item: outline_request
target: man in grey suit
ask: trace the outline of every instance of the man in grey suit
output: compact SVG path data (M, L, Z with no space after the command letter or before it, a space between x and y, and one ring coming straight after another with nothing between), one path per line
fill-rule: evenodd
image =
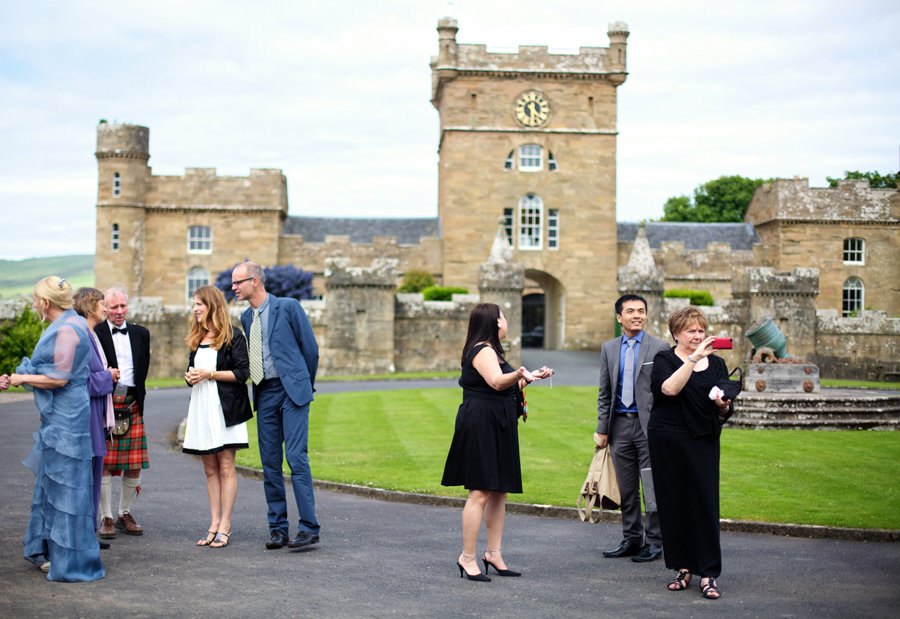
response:
M630 556L635 562L647 562L659 559L662 553L662 541L657 512L647 513L646 540L645 545L640 492L640 469L651 467L647 438L647 427L653 402L650 384L653 359L658 352L669 347L666 342L648 335L643 331L647 318L647 303L641 296L629 294L618 299L615 306L616 318L622 328L623 335L604 343L601 348L601 366L598 401L598 433L601 447L609 445L620 491L624 540L617 548L603 552L604 556L612 558Z

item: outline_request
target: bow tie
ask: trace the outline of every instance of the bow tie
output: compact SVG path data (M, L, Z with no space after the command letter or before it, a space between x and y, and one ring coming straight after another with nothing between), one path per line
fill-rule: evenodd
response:
M127 334L127 327L121 328L119 328L113 327L112 332L113 335L117 334L115 333L120 333L124 335Z

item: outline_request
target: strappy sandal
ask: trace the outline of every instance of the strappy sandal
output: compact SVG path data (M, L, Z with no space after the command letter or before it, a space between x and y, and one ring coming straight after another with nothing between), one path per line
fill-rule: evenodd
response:
M668 584L667 588L671 591L681 591L688 588L692 579L692 574L688 571L679 571L676 577Z
M207 532L207 536L197 542L196 546L209 546L213 542L216 535L215 531L211 530ZM209 538L210 535L213 536L213 540Z
M223 548L228 546L230 540L231 532L218 532L214 540L210 544L210 548ZM225 538L224 542L222 541L223 535ZM218 544L220 545L213 545Z
M704 598L709 599L719 599L721 595L714 577L710 577L705 584L701 583L701 593Z

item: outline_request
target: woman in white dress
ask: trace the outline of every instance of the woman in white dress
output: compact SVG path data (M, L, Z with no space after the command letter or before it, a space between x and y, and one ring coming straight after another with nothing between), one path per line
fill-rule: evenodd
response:
M246 382L250 373L246 340L240 330L232 326L224 293L212 286L202 286L194 295L190 332L186 340L191 351L189 365L184 378L192 387L191 398L182 452L201 456L204 465L211 515L211 523L206 536L198 541L196 545L220 548L228 545L231 535L231 517L237 493L237 479L235 469L235 450L248 448L248 434L246 423L252 416Z

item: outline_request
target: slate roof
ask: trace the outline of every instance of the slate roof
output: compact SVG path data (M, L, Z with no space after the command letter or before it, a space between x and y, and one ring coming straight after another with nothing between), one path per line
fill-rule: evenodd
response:
M729 243L732 250L752 250L753 245L761 243L753 225L748 223L685 223L647 222L645 230L651 249L659 249L662 241L683 242L687 250L706 250L706 243ZM633 242L638 232L638 223L617 222L617 242Z
M326 235L341 235L350 237L350 242L354 244L371 244L374 237L396 237L399 244L419 244L422 237L440 237L439 218L330 218L296 217L287 217L283 230L283 235L302 235L304 242L323 243Z

